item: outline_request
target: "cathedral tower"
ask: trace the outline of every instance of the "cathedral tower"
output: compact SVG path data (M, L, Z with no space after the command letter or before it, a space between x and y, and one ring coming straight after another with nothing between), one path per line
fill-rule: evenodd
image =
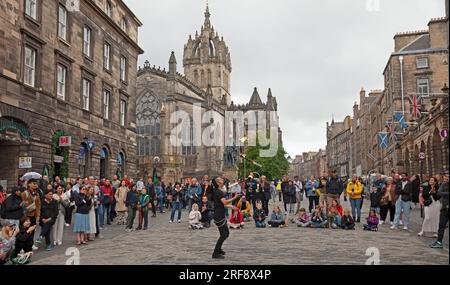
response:
M184 48L184 55L183 59L184 73L187 78L205 91L211 86L213 98L219 102L223 100L224 95L228 106L231 102L230 87L231 62L230 53L227 46L222 37L220 39L218 34L211 25L209 7L207 3L205 14L205 19L199 36L197 31L194 38L190 35L187 43Z

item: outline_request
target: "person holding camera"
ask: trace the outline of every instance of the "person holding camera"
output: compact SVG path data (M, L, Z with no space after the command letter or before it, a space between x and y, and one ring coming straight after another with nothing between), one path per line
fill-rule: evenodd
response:
M305 183L305 189L307 198L308 196L309 202L309 212L312 213L312 212L319 203L319 199L317 191L318 186L319 188L319 182L313 178L315 177L313 176L311 176L309 180Z
M0 239L0 265L2 265L10 261L10 258L13 252L13 250L16 238L19 233L19 227L18 227L14 224L7 221L5 221L1 232Z
M196 178L192 178L190 185L189 185L187 190L188 206L188 211L190 212L192 209L193 203L198 204L200 203L200 199L202 192L202 188L197 179Z

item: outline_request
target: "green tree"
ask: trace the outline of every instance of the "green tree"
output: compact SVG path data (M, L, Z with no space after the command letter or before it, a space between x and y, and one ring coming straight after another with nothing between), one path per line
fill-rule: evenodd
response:
M289 163L285 156L286 152L281 145L278 148L277 154L273 157L260 157L260 150L265 148L261 147L257 141L257 146L250 146L246 147L246 156L247 160L245 163L245 174L244 171L244 163L242 158L238 166L239 168L239 177L245 177L251 172L257 172L261 175L265 175L268 180L272 180L276 178L280 178L284 175L287 175L289 170ZM254 161L262 166L262 167L253 164L251 161Z

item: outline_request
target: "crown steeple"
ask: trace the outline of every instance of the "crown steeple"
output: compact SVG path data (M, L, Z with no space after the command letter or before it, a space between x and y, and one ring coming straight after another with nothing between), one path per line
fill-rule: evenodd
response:
M205 18L204 26L207 27L209 27L211 25L210 21L210 17L211 15L209 9L209 5L208 0L206 2Z

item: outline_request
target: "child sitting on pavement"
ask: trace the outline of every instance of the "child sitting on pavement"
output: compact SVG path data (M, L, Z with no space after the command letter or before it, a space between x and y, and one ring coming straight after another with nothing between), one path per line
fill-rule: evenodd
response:
M328 210L328 216L329 226L333 229L337 229L339 226L341 221L341 217L336 207L335 206L331 206Z
M265 212L263 209L261 201L256 204L256 210L253 217L257 228L264 228L266 227L265 218Z
M189 228L194 230L199 229L203 229L203 225L200 221L201 217L201 214L199 210L198 204L194 203L192 206L192 209L189 215Z
M379 220L375 210L371 209L370 212L369 216L367 219L367 224L364 224L363 226L365 231L378 231L378 228Z
M239 208L244 220L245 221L249 221L251 218L250 212L251 208L251 203L247 201L246 196L242 196L242 197L237 204L236 207Z
M230 219L230 229L242 229L244 226L243 216L240 209L238 208L237 208L233 210Z
M311 227L314 228L326 228L328 225L328 221L322 210L322 209L319 204L318 206L316 206L316 207L311 220Z
M355 230L355 222L348 209L345 209L344 214L341 219L341 228L345 230Z
M311 218L309 214L307 213L306 212L305 208L301 208L299 212L299 214L297 220L297 226L300 227L309 227L311 223Z
M272 227L284 227L286 223L285 222L283 213L281 211L279 206L275 206L271 216L271 220L267 223Z

